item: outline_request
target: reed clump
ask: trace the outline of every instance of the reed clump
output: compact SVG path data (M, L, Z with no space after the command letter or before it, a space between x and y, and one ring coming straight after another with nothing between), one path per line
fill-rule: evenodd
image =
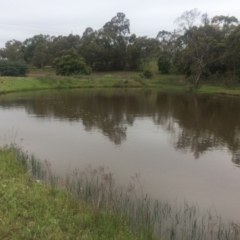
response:
M182 204L172 204L153 199L143 192L143 187L141 183L141 175L137 172L132 178L132 180L127 187L119 187L116 183L114 176L106 167L102 166L95 168L88 166L82 170L76 169L64 178L60 178L52 173L50 164L47 161L43 162L39 161L34 155L30 155L17 146L13 145L10 148L14 153L19 161L27 168L34 181L39 181L50 186L53 193L59 189L64 190L73 198L85 203L97 214L104 212L112 216L117 216L118 221L127 225L131 233L139 239L169 239L173 240L186 239L228 240L235 240L240 239L240 224L226 221L219 216L211 209L204 212L195 205L191 205L186 201Z

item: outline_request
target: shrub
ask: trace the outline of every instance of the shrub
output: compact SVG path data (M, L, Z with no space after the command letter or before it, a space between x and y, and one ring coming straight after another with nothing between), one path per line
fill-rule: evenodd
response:
M171 66L172 65L171 62L171 58L170 53L166 52L165 52L161 53L161 54L158 59L158 69L161 73L166 74L168 74L170 72Z
M74 74L81 74L90 75L92 70L91 68L87 66L84 59L80 56L73 50L67 50L69 51L64 51L62 56L55 59L53 63L53 66L56 70L56 74L59 75L68 76Z
M0 60L0 76L24 76L28 73L28 69L29 70L27 65L23 63L19 62L14 62L6 60Z
M152 78L153 75L151 71L150 70L146 70L143 72L143 76L148 79Z

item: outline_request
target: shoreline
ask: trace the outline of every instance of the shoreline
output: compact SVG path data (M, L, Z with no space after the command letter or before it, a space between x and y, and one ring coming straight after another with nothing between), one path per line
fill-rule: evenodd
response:
M119 75L115 76L110 74L106 74L104 75L83 76L63 77L52 75L33 77L0 77L0 95L8 93L24 91L31 91L49 89L56 89L89 88L132 88L153 89L157 89L161 91L168 91L187 92L199 94L209 94L221 96L231 96L240 97L240 87L228 87L213 85L201 85L197 88L191 85L187 85L182 83L182 77L169 75L169 76L154 77L153 79L144 79L135 74L123 75Z
M0 232L0 239L85 239L92 240L96 239L103 240L110 239L123 240L127 239L132 240L142 240L146 239L153 240L153 237L146 238L130 231L129 227L125 220L125 217L120 215L119 213L94 207L80 199L78 199L69 191L61 186L56 185L52 182L47 183L42 179L34 179L33 174L27 166L31 159L27 162L27 155L16 151L16 149L9 147L4 147L0 149L0 213L1 217Z
M104 171L104 167L96 169L85 169L83 175L73 181L69 175L64 179L60 179L52 173L47 162L43 163L14 144L0 148L0 209L1 219L4 224L0 224L0 239L85 239L92 240L96 239L103 240L109 239L122 240L153 240L170 239L174 236L181 236L185 239L240 239L239 223L226 222L219 216L209 210L200 211L197 205L192 205L185 202L178 208L167 202L152 199L144 195L138 199L135 192L124 192L114 184L115 180L110 173Z

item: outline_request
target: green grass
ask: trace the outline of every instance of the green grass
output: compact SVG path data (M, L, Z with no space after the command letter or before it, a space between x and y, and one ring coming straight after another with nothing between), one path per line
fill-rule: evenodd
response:
M128 72L124 71L120 72L94 72L91 76L79 75L66 77L56 76L52 68L43 69L31 69L31 70L27 77L0 77L0 94L4 93L20 91L24 91L48 89L56 89L79 88L155 88L164 91L188 91L196 93L217 94L223 94L240 96L240 86L236 83L234 87L229 85L227 86L223 83L220 85L211 85L203 84L196 88L194 86L187 83L185 77L181 75L166 75L160 74L154 67L152 70L154 76L150 79L143 78L141 72Z
M69 192L53 188L41 182L37 182L32 179L27 171L27 168L20 164L13 150L4 148L0 150L0 239L18 240L21 239L82 239L102 239L106 240L110 239L123 240L130 239L145 239L147 238L136 237L131 233L123 217L119 217L117 213L101 210L93 207L79 200L76 200Z
M214 94L227 95L240 96L240 87L229 87L217 86L203 85L196 89L197 94L198 93Z
M0 93L3 93L19 91L37 90L44 89L83 88L156 88L173 89L171 88L183 89L183 87L179 85L173 86L175 85L167 83L157 80L159 79L151 79L149 80L142 78L136 74L123 75L117 74L113 75L113 74L98 75L94 74L90 76L80 76L64 77L49 75L50 76L27 77L0 77Z

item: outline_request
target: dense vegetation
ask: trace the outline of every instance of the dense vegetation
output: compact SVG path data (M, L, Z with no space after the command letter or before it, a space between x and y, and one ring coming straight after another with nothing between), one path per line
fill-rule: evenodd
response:
M56 69L56 73L57 75L61 75L68 76L72 74L79 74L79 73L88 75L91 74L91 68L87 66L84 59L78 55L75 51L71 49L71 50L64 51L61 57L56 58L53 63L54 68Z
M155 38L151 38L130 33L130 20L126 18L125 13L119 13L109 21L99 30L94 30L90 27L86 28L82 35L56 36L52 36L39 34L27 39L22 42L14 39L6 42L5 48L0 49L0 57L8 59L10 61L21 61L33 66L41 68L48 65L55 66L57 74L68 75L76 73L89 74L93 71L118 71L129 70L134 71L138 70L145 71L149 71L148 63L153 59L157 60L159 71L164 74L184 74L191 83L198 85L200 80L213 83L223 80L233 83L238 83L240 75L240 36L240 26L237 18L233 16L216 16L209 18L207 14L202 14L196 9L184 12L176 21L178 28L171 32L163 30L159 32ZM78 60L69 62L68 65L62 63L66 57L66 51L70 51L77 56ZM78 62L78 66L76 71L76 62ZM148 72L147 77L152 74ZM66 68L63 71L59 68Z
M216 16L210 19L207 14L201 15L196 8L192 10L184 12L175 22L178 23L179 29L172 32L160 31L157 36L161 46L161 51L158 63L159 69L162 73L174 72L184 74L192 80L196 86L199 84L200 79L205 79L207 82L209 78L219 80L226 78L234 82L239 81L240 71L239 42L240 26L237 18L228 16Z
M0 60L0 76L25 76L27 74L28 70L28 66L26 64L19 62L15 62L3 60Z

